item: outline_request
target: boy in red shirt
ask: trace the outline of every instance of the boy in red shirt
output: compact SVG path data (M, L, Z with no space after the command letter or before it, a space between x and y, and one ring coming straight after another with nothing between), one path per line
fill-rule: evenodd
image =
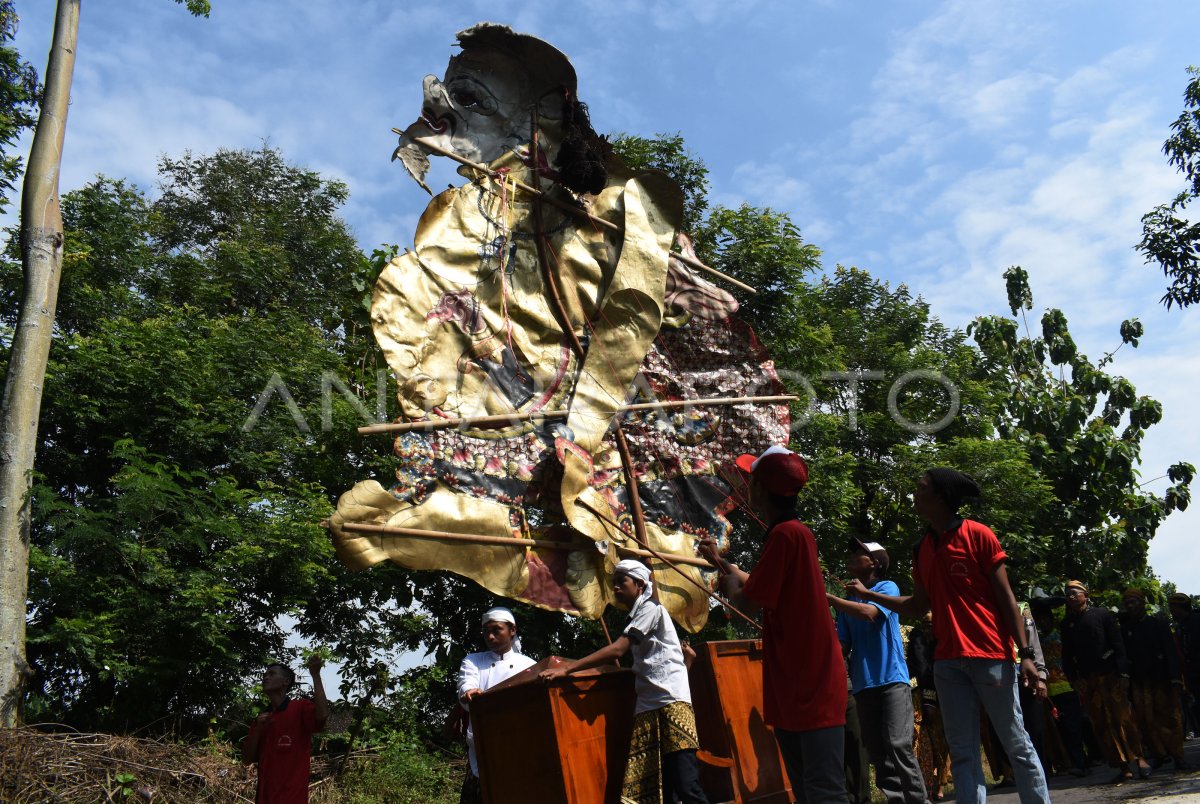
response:
M283 664L269 664L264 673L262 686L271 706L253 722L241 749L244 763L258 763L258 782L255 804L307 804L312 734L322 731L328 716L328 704L319 672L324 662L315 654L307 662L313 685L313 699L290 699L287 694L295 683L295 673Z
M841 650L826 597L813 534L796 516L796 496L809 479L806 463L797 455L780 446L772 446L760 456L741 455L736 464L750 476L749 503L764 523L770 523L760 558L750 574L721 558L711 537L701 542L701 553L720 569L722 589L735 605L763 612L763 671L764 721L773 728L797 802L848 802L843 764L845 716L848 692Z
M1018 675L1024 686L1036 686L1039 678L1031 647L1026 645L1023 621L1008 580L1005 564L1007 557L994 533L983 524L959 517L957 511L966 497L979 497L980 488L968 475L946 467L928 470L919 481L914 498L915 511L928 527L917 547L913 572L914 594L898 597L873 593L856 580L845 585L862 599L881 604L907 617L918 618L930 610L937 643L934 656L934 678L951 756L957 802L981 802L987 797L980 755L980 704L984 707L1010 760L1022 804L1050 801L1045 777L1031 741L1023 725L1016 684ZM1019 669L1012 659L1014 640L1020 660Z

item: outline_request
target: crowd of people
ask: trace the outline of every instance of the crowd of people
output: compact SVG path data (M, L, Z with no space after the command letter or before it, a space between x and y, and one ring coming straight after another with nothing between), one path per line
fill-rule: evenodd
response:
M763 620L763 720L771 727L797 802L866 802L871 799L862 756L874 767L875 785L889 803L918 804L942 799L951 783L957 802L984 802L987 790L982 754L1001 785L1014 784L1022 802L1049 802L1048 777L1061 772L1084 777L1100 762L1112 768L1114 783L1148 776L1166 763L1185 771L1184 732L1195 732L1200 718L1193 694L1200 690L1200 614L1185 593L1169 596L1170 619L1150 613L1146 591L1134 587L1124 591L1120 616L1092 603L1087 582L1068 579L1060 597L1036 589L1022 607L1008 581L1006 552L988 526L958 515L965 501L982 493L974 479L952 468L932 468L920 478L912 501L925 529L913 553L912 588L906 595L889 576L893 561L884 544L851 539L842 594L827 593L814 535L797 515L797 497L809 479L803 458L779 446L736 461L748 477L748 504L766 527L762 553L750 572L728 562L711 539L700 542L700 553L718 569L720 590L731 604ZM688 680L691 652L679 639L670 618L654 597L651 573L643 563L626 559L615 566L613 596L631 615L619 637L593 654L541 670L546 682L632 654L637 703L621 802L707 804L696 755L699 745ZM307 751L290 751L321 727L327 712L317 667L313 668L317 705L289 702L290 671L279 665L269 666L263 686L272 706L256 721L244 749L245 760L260 762L259 802L308 800L274 795L275 778L296 790L300 764L307 775ZM535 664L520 652L514 614L497 607L482 615L484 651L466 656L459 671L458 696L465 710L477 695ZM482 801L473 735L467 731L469 766L461 795L462 804ZM901 616L915 622L904 641Z

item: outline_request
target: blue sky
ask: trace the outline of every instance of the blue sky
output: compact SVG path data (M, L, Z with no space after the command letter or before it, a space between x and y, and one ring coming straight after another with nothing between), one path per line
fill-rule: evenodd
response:
M479 2L403 3L378 0L215 0L211 19L194 19L169 0L84 3L61 189L77 188L98 173L127 178L153 191L158 156L271 143L290 160L347 182L353 195L344 212L364 249L384 242L408 245L427 196L388 158L397 141L390 128L407 126L420 112L422 76L442 74L457 30L486 19L547 39L572 58L598 131L640 133L679 132L711 169L712 201L734 206L744 201L786 211L824 254L825 266L855 265L923 295L943 321L961 327L979 313L1007 311L1001 271L1016 263L1030 271L1037 319L1045 306L1063 308L1084 351L1095 358L1119 344L1119 322L1137 315L1147 328L1139 350L1123 349L1112 368L1165 405L1164 421L1147 438L1142 472L1150 488L1162 492L1166 467L1180 459L1200 463L1200 440L1190 414L1200 387L1200 357L1192 347L1200 324L1200 310L1167 313L1158 303L1166 281L1134 253L1142 214L1183 188L1159 149L1181 107L1186 65L1199 62L1200 4L1176 2L864 2L737 0L483 3ZM1200 594L1200 564L1191 545L1200 510L1173 515L1152 544L1151 561L1158 575ZM22 20L17 46L41 71L50 39L54 3L17 0ZM432 176L435 189L457 178L443 167Z

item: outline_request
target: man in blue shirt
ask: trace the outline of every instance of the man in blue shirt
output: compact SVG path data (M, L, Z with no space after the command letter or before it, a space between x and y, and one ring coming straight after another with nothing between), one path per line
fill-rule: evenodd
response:
M914 719L911 689L897 613L878 604L865 602L853 596L845 600L829 593L828 600L837 612L837 633L848 660L852 689L861 725L863 740L876 773L876 785L890 804L923 804L927 799L922 775L913 752ZM851 575L871 591L884 595L899 596L897 584L885 578L891 562L886 551L879 543L852 539L847 567Z

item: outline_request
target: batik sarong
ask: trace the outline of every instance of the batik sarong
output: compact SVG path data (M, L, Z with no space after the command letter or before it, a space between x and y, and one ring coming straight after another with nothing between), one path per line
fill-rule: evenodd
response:
M694 712L690 703L674 702L664 707L635 715L620 804L662 804L662 757L680 750L698 750L699 746Z

